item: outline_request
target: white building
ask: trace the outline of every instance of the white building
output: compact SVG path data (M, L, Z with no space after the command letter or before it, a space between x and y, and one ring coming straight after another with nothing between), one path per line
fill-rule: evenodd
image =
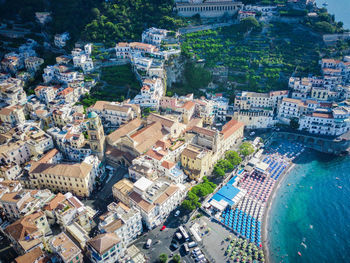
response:
M40 69L40 67L44 62L45 61L41 58L37 57L29 57L25 59L25 66L27 70L31 72L35 72Z
M146 79L143 81L143 85L141 89L141 93L135 96L135 97L132 102L141 106L139 107L146 108L150 108L157 109L159 108L160 100L162 97L164 93L164 89L162 81L160 78L154 78L152 79Z
M122 124L127 123L131 120L141 115L139 105L132 104L113 102L101 101L97 101L95 104L87 109L88 112L93 111L97 113L105 126L119 126Z
M145 43L151 44L159 47L160 46L162 41L167 35L167 33L168 31L164 29L160 29L152 27L142 32L142 42Z
M63 34L56 34L54 38L54 42L55 46L60 47L58 48L62 48L66 46L66 42L70 39L70 36L68 32L64 32Z
M101 233L116 233L121 240L124 249L133 241L139 236L141 235L143 230L142 225L142 219L140 211L134 207L131 208L120 202L117 204L113 202L107 206L108 212L100 216L100 221L98 227Z
M26 103L27 97L25 91L23 90L23 86L24 84L22 80L15 78L8 78L0 82L0 100L9 105L14 105L18 104L23 105Z
M182 201L185 197L186 191L185 186L181 184L176 185L161 181L154 182L143 177L134 183L133 190L129 195L130 203L138 208L141 212L142 218L147 227L151 229L161 224L168 216Z
M339 107L340 108L333 109L332 112L315 112L309 115L301 116L299 123L299 130L306 131L313 134L325 135L330 136L338 136L344 134L350 130L350 122L349 118L350 116L350 112L349 108Z
M47 104L54 100L56 96L57 92L57 89L52 86L44 86L40 85L35 88L35 94L39 100Z

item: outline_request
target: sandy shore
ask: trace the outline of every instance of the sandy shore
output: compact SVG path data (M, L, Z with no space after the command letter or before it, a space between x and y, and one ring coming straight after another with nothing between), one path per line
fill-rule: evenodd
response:
M273 189L267 201L264 213L262 225L262 245L265 258L265 262L271 262L271 258L270 257L268 243L269 245L268 234L268 225L270 213L270 210L273 202L276 196L277 191L283 183L292 169L293 169L295 165L296 164L292 163L291 164L287 171L282 174L282 176L280 176L275 184Z

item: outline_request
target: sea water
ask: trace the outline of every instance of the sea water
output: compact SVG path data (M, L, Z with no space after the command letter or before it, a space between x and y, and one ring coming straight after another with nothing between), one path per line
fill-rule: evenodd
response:
M344 28L346 29L350 29L350 0L316 0L317 6L320 7L324 7L323 4L326 3L329 5L325 6L330 14L334 14L335 16L336 21L342 21L344 24Z
M331 263L350 262L350 157L337 157L308 150L298 159L294 168L286 177L276 194L276 197L272 204L268 226L268 244L272 262L276 263L280 262Z

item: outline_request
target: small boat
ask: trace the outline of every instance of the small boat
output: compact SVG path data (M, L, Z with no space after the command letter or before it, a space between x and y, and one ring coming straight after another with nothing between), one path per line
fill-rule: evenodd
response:
M288 184L289 187L291 184Z
M325 2L323 4L324 7L328 6L328 4L329 3Z
M342 189L342 186L338 186L339 189Z
M301 256L302 256L301 252L298 251L298 255Z
M337 176L336 179L336 180L340 180Z

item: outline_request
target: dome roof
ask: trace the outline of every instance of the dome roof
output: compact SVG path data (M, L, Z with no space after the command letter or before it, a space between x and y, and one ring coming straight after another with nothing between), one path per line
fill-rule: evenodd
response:
M94 112L93 111L88 113L88 117L89 119L92 118L96 118L98 115Z

